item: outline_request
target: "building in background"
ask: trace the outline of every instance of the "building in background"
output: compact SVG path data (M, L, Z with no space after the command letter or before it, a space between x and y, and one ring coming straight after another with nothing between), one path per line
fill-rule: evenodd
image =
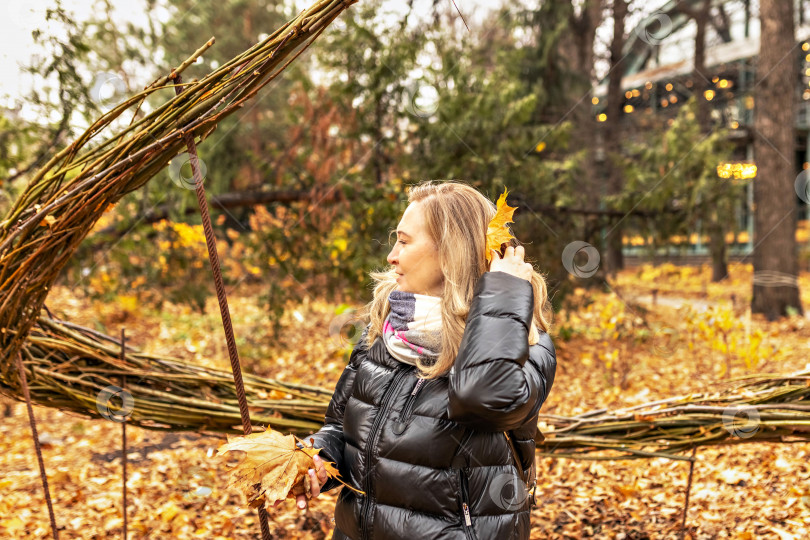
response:
M682 3L695 5L703 1L671 0L659 10L642 21L631 33L625 45L625 73L622 79L624 121L638 126L640 133L664 122L671 122L678 110L693 94L696 23L677 8ZM706 33L706 66L712 79L703 96L696 97L711 102L711 125L728 127L734 146L734 155L731 163L718 165L718 175L734 174L756 176L753 140L757 59L760 33L757 0L719 0L714 3ZM794 161L797 175L804 169L810 169L810 1L800 0L797 4L795 61L800 63L800 75L793 98L799 102L796 120L796 142L794 155L786 157ZM753 251L753 186L748 184L744 200L739 202L734 216L739 234L727 239L729 256L747 256ZM801 246L810 243L810 207L796 195L798 218L797 239ZM593 90L594 114L603 121L607 84L606 78ZM708 255L705 236L699 228L690 235L689 254ZM626 254L631 255L639 252L644 240L640 238L628 238L624 240ZM767 96L774 99L785 99L778 96Z

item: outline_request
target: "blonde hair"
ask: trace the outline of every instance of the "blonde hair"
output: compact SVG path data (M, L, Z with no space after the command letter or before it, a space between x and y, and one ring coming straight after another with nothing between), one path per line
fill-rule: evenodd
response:
M496 212L495 204L474 188L462 182L428 180L407 188L408 203L421 202L427 233L437 247L439 262L444 278L444 289L441 297L442 323L442 346L439 356L433 364L425 364L420 357L416 364L421 377L430 379L442 376L453 366L464 331L468 314L478 280L488 269L488 264L484 257L487 226ZM384 271L372 271L368 274L375 282L372 299L364 308L363 313L370 326L367 337L368 345L381 336L384 321L390 311L388 296L397 287L396 270L392 267ZM531 346L539 341L539 329L547 333L551 323L544 315L547 299L547 287L545 277L532 269L531 281L535 302L528 340ZM516 247L520 243L513 238L508 244Z

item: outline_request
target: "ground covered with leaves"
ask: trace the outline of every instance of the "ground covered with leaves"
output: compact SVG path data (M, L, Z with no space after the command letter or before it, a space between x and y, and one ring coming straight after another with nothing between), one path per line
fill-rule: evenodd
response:
M810 317L797 315L772 323L750 313L751 265L733 264L726 284L711 284L709 268L644 267L625 270L608 286L579 290L555 316L551 333L557 348L558 369L554 388L540 413L571 415L598 408L628 406L672 396L723 388L729 378L761 373L787 373L810 368ZM669 538L800 539L810 535L810 443L777 444L757 443L697 450L685 530L681 529L690 463L665 459L610 461L591 461L538 457L537 505L532 514L532 538ZM227 486L228 475L215 450L226 441L223 434L154 432L129 426L127 430L128 458L128 521L130 538L259 538L257 512L247 507L244 494ZM51 409L34 407L61 538L95 539L122 534L121 424L89 419ZM267 316L256 303L257 292L242 287L229 293L237 341L245 370L267 376L333 388L346 362L350 344L327 330L341 308L310 298L288 310L280 339L269 336ZM229 366L215 298L210 300L204 313L169 304L157 313L133 303L104 305L76 297L73 289L57 288L49 296L48 307L55 316L117 336L125 326L130 345L225 369ZM7 416L0 418L0 538L48 538L51 531L24 404L9 403ZM270 512L273 537L327 539L332 537L332 516L338 489L311 501L308 510L298 510L290 499ZM804 309L810 308L810 274L800 278Z

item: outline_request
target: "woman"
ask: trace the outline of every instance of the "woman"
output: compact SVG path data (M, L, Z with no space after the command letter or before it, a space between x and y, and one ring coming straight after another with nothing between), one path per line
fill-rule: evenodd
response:
M349 488L341 490L336 504L334 539L400 539L431 538L484 539L529 538L534 478L534 456L538 413L552 386L556 368L555 351L542 310L548 296L544 279L524 259L524 249L513 241L502 256L494 251L489 268L484 254L487 227L497 208L475 189L462 183L428 181L411 188L407 207L396 230L397 241L387 258L390 270L370 273L377 283L366 313L370 318L338 382L326 414L324 427L311 436L323 459L335 462L344 481L365 495ZM342 485L334 479L328 480L321 460L315 458L316 470L309 470L313 497ZM305 508L307 497L298 496L299 507Z

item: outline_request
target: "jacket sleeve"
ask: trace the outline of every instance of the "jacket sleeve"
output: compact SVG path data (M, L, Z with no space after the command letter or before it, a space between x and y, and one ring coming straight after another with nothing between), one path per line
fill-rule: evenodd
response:
M324 426L317 432L302 439L308 441L313 438L312 447L321 449L319 455L326 461L333 461L344 481L348 474L344 460L344 454L345 440L343 430L343 420L346 404L351 394L356 373L362 358L359 353L367 348L366 338L371 325L367 325L350 356L349 362L338 381L326 412ZM344 484L330 477L319 491L323 493ZM301 442L296 444L301 448Z
M500 271L484 273L477 284L456 360L449 376L448 418L473 429L485 431L503 431L516 429L538 412L550 389L556 364L553 346L546 333L541 333L540 347L535 346L536 353L531 354L528 339L534 304L534 294L530 281Z

